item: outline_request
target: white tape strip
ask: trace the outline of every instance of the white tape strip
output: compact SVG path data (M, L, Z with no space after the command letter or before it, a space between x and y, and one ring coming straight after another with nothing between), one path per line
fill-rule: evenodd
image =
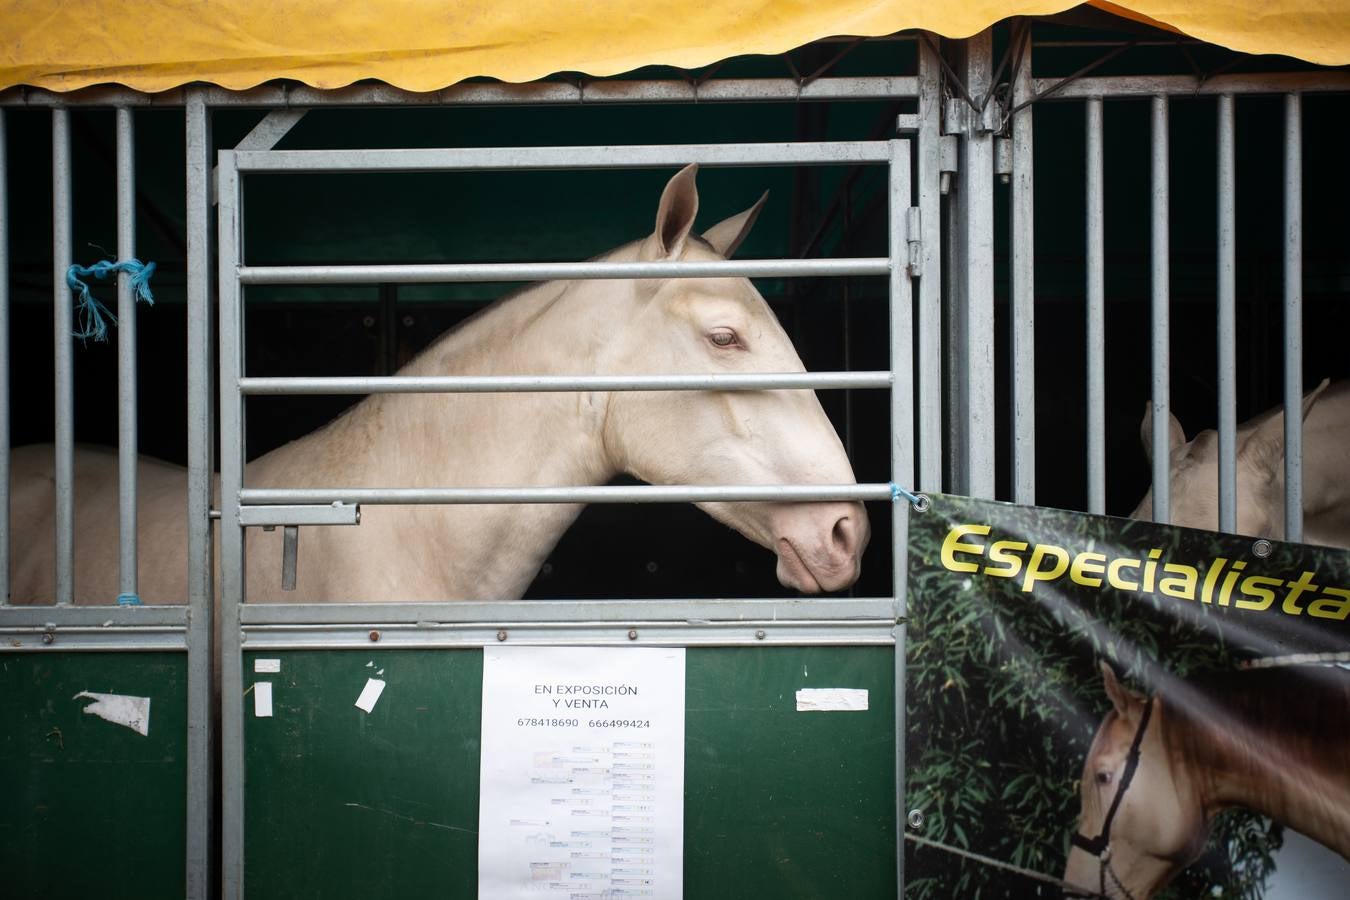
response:
M386 685L385 681L373 678L369 678L354 705L368 713L372 712Z
M254 666L255 673L264 673L273 674L280 673L281 669L281 659L255 659Z
M866 711L868 707L868 691L864 689L801 689L796 692L797 711Z
M254 684L255 717L273 717L273 686L271 682L259 681Z

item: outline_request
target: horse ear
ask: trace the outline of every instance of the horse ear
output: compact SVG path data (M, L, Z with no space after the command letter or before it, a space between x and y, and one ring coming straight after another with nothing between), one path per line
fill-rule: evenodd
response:
M746 237L761 211L768 197L767 190L752 207L717 224L704 232L703 236L723 257L730 258Z
M1242 457L1262 461L1272 468L1278 467L1284 457L1284 415L1281 411L1271 415L1252 429L1251 433L1240 441L1239 452ZM1316 402L1330 384L1330 379L1324 379L1321 383L1304 397L1301 404L1301 417L1305 421Z
M1104 660L1100 660L1099 665L1103 678L1104 689L1119 716L1124 718L1129 717L1133 704L1138 701L1119 682L1113 668Z
M696 185L697 164L690 164L672 177L664 189L659 203L654 235L658 257L675 258L683 251L686 240L692 229L698 208L698 197Z
M1151 463L1153 450L1152 444L1153 422L1150 403L1146 402L1140 432L1142 443L1146 457ZM1169 412L1169 451L1174 450L1186 443L1184 429L1175 415Z

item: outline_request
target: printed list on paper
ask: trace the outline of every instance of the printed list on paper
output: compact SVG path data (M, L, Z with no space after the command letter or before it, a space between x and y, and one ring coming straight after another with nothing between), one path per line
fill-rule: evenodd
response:
M653 900L678 900L682 897L683 845L685 651L681 648L599 648L491 647L484 650L479 859L479 900L641 898Z

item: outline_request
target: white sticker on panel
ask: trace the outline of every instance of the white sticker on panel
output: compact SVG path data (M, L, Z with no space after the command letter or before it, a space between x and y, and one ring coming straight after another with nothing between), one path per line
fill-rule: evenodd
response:
M868 691L864 689L801 689L796 692L797 711L866 711L868 707Z
M379 679L369 678L354 705L367 713L372 712L386 685L385 681Z
M150 707L151 698L115 694L81 691L71 699L89 698L96 701L83 709L84 713L96 716L106 721L126 727L144 736L148 736Z
M273 717L273 686L271 682L261 681L254 684L254 695L255 717Z
M273 674L280 673L281 669L281 659L255 659L254 664L254 669L255 673L264 673Z

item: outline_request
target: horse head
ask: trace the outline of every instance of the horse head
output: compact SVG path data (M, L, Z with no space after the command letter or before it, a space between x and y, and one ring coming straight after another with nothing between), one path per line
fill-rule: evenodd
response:
M652 483L719 484L852 484L856 479L840 441L813 391L804 390L751 391L616 392L590 395L586 399L603 431L603 445L614 468ZM600 374L796 373L805 368L770 307L748 278L646 279L613 289L626 291L632 314L609 320L610 333L596 360ZM807 592L841 590L856 581L870 529L861 503L714 503L699 504L707 513L778 555L777 574L783 585ZM698 235L692 230L698 207L695 165L676 173L662 193L653 234L610 254L609 259L714 261L729 257L745 238L766 199Z
M1079 825L1067 861L1064 879L1089 895L1138 900L1153 896L1170 878L1199 856L1208 837L1208 824L1198 797L1184 771L1174 764L1165 740L1166 712L1162 697L1141 698L1121 686L1109 666L1101 664L1105 692L1114 706L1099 725L1081 774L1081 811Z

